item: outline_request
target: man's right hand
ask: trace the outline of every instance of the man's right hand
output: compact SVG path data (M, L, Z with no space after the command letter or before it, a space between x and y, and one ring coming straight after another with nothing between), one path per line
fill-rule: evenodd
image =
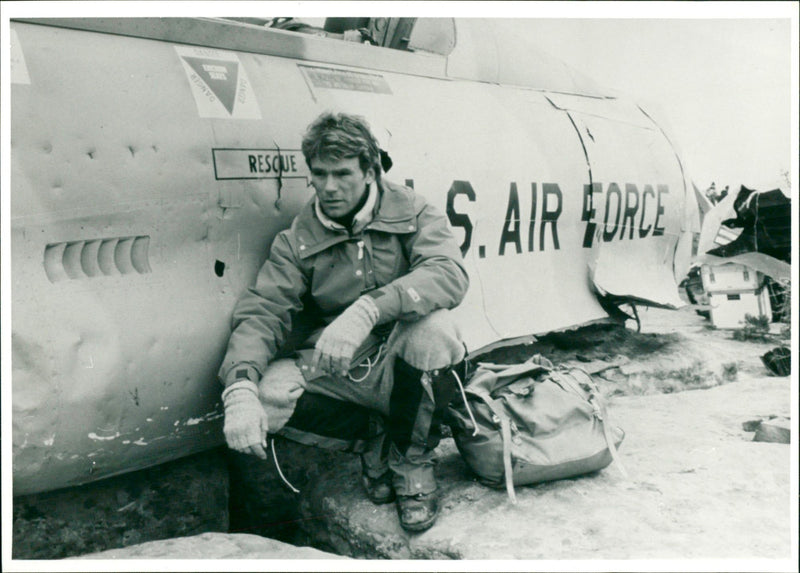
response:
M268 422L266 413L258 397L258 387L252 382L248 380L238 380L226 389L222 395L224 407L224 432L227 444L232 449L243 453L255 455L262 459L266 459L266 435L268 431Z
M318 368L331 374L336 375L347 376L355 350L364 342L379 319L379 311L373 299L365 295L355 301L330 324L323 331L315 346L315 350L312 360L312 371Z

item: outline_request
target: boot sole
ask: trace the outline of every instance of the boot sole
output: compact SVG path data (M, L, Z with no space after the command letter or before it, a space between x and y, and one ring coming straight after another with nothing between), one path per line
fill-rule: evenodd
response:
M407 531L414 532L418 532L426 530L430 528L435 522L439 514L437 513L429 519L424 522L416 524L405 524L401 521L400 523L403 529Z

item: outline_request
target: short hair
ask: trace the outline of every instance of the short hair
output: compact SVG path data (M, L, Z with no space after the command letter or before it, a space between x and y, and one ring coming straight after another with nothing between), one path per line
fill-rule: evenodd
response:
M307 165L311 168L311 160L315 158L326 160L338 160L358 157L360 169L365 173L370 167L374 169L376 180L381 176L380 150L377 140L371 132L369 125L363 117L344 113L335 114L330 112L325 112L315 119L309 126L303 138L301 146Z

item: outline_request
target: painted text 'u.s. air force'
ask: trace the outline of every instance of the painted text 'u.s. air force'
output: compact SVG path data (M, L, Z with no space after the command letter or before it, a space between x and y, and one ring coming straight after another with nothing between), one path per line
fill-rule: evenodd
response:
M617 240L635 240L664 235L663 223L665 195L669 193L668 185L645 185L640 189L637 185L629 183L624 184L610 183L606 186L601 183L591 183L583 186L581 220L584 224L582 248L591 248L597 238L605 243ZM560 249L558 226L564 203L563 193L557 183L530 183L531 210L527 222L527 252ZM511 182L509 189L505 219L498 246L498 255L504 255L508 252L523 253L523 224L517 183ZM466 255L472 244L473 224L468 214L457 212L455 208L455 200L458 195L463 195L471 202L476 201L476 194L470 182L457 180L453 182L448 192L446 212L451 225L464 230L464 238L461 245L462 254ZM485 245L480 245L479 256L485 257Z

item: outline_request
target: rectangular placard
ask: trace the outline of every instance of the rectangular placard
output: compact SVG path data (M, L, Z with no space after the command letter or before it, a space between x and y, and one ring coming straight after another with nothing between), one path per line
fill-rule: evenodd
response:
M261 149L213 148L212 152L216 180L254 179L307 178L308 172L302 152L296 149L283 149L273 148Z
M309 83L315 88L338 89L383 94L393 94L383 75L330 68L318 66L298 65Z

